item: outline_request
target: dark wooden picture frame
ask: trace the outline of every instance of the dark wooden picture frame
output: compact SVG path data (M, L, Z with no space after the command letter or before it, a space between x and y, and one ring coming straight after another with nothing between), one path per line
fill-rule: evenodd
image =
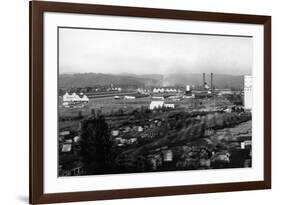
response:
M260 189L271 189L271 17L267 16L232 14L204 12L159 9L110 6L83 4L49 2L31 1L30 5L30 101L29 107L30 111L30 203L35 204L65 202L129 198L189 194L219 192L236 191ZM44 181L43 180L43 107L43 98L44 94L43 89L43 83L44 79L43 72L43 12L57 12L68 13L91 14L117 16L138 17L142 17L164 19L174 19L234 23L257 24L263 25L264 31L264 180L260 181L229 183L194 185L144 188L126 189L117 190L95 191L64 193L45 194L43 188Z

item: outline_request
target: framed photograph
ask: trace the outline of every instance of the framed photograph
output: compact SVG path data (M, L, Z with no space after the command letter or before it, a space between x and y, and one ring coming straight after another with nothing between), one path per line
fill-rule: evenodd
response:
M271 189L271 16L266 16L158 9L50 2L30 1L30 203L34 204L173 195L263 189Z

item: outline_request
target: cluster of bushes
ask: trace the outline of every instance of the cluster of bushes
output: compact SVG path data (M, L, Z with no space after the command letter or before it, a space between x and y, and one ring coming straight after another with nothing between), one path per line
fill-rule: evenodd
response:
M214 118L214 126L210 128L217 129L222 129L228 127L232 127L238 124L248 121L252 119L251 114L252 113L246 113L242 112L244 113L227 113L217 116L219 117Z

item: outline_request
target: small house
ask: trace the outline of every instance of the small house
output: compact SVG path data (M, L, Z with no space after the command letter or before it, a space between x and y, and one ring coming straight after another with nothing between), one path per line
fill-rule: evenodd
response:
M61 150L61 152L65 152L63 153L70 152L72 149L72 145L70 144L63 144Z
M163 161L165 162L169 162L173 161L173 154L172 150L165 150L161 153L163 153Z
M137 130L139 131L137 132L143 132L143 130L142 126L138 126Z
M112 136L116 137L117 136L119 135L119 130L112 130Z

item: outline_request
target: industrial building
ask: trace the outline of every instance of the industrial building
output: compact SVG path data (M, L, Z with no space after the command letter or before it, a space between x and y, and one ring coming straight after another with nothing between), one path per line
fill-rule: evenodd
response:
M155 93L173 93L178 92L178 90L174 88L165 88L161 87L163 88L154 88L152 92Z
M127 100L133 100L137 98L134 96L124 96L124 99Z
M210 88L209 86L207 82L206 83L205 73L203 73L203 90L208 91L213 94L214 92L214 81L213 77L214 79L214 75L212 72L210 75Z
M214 79L213 81L214 76L213 73L211 73L210 78L211 78L210 81L211 84L210 87L206 81L206 77L204 72L203 74L203 80L202 84L203 83L201 87L200 88L200 89L192 91L193 95L194 93L195 98L211 98L214 94Z
M89 98L85 95L82 94L84 93L80 93L80 95L76 94L75 92L71 94L71 95L66 92L64 96L63 94L63 101L64 103L73 102L88 102L89 100Z
M152 101L149 106L150 111L151 110L161 108L164 106L164 101Z
M150 106L149 104L149 109L152 110L156 109L160 109L164 107L167 108L173 108L171 109L175 108L175 104L172 104L168 103L170 104L165 104L164 101L151 101Z

